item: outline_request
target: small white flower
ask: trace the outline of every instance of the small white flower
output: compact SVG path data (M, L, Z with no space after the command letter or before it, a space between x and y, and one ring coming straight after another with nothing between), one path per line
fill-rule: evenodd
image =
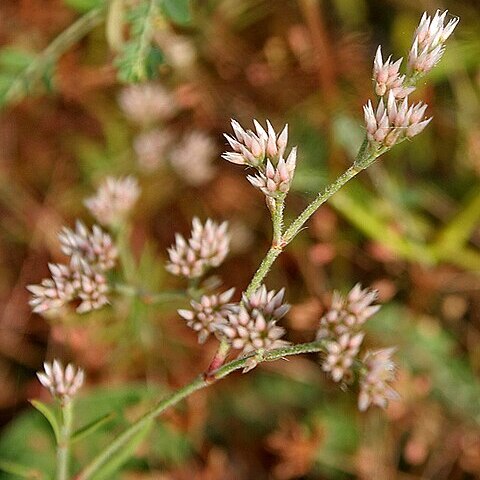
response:
M228 222L224 222L219 225L208 218L204 226L196 216L192 222L192 226L191 237L187 240L181 235L177 233L175 236L176 243L168 249L169 261L166 266L167 270L174 275L190 278L197 278L201 276L211 267L218 267L225 259L229 251L229 244L230 240L227 231Z
M173 96L161 85L157 83L144 83L146 84L131 85L123 89L120 93L118 100L120 106L128 118L134 122L143 125L149 125L155 122L169 119L177 112L178 107Z
M37 372L37 376L41 384L50 391L51 395L59 399L63 402L68 402L74 397L83 384L85 375L83 369L78 368L69 363L65 369L61 362L55 359L52 363L44 362L44 372Z
M394 348L388 348L366 353L363 361L366 370L362 374L360 380L360 392L358 400L358 407L360 411L366 411L370 405L375 405L381 408L386 408L389 400L397 400L400 396L389 384L395 380L396 365L391 358L396 349Z
M140 194L140 189L136 178L129 176L122 178L117 178L108 176L98 189L95 195L85 200L84 203L99 223L109 226L114 226L124 221L126 217L135 204Z
M448 11L442 12L438 9L433 18L425 12L422 17L419 25L415 32L413 44L408 57L408 67L410 72L424 74L431 70L440 60L444 52L445 48L444 44L453 32L459 22L459 18L452 18L446 25L444 24Z

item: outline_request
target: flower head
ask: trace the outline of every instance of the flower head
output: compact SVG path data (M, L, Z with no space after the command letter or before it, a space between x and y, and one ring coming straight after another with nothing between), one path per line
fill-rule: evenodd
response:
M209 136L200 131L193 131L184 136L181 142L170 153L170 162L172 166L186 183L196 186L200 186L211 180L215 174L215 170L212 164L212 160L215 154L216 150L215 144Z
M62 252L72 258L72 262L77 266L82 259L92 268L102 271L106 271L114 267L118 253L111 237L98 226L94 224L91 233L81 221L77 221L75 231L67 227L63 228L59 235Z
M40 284L26 286L32 295L29 303L34 313L44 313L50 310L57 310L76 298L81 301L76 312L83 313L100 308L109 302L106 294L109 290L107 280L104 273L115 265L117 251L110 236L101 230L99 226L94 226L91 233L82 222L77 222L75 232L65 226L59 235L63 253L71 257L69 265L55 264L49 264L51 277L42 280Z
M402 59L393 62L390 55L384 62L382 57L381 46L379 46L376 53L374 61L373 76L375 93L380 96L383 96L387 94L391 91L396 98L404 98L415 90L414 86L408 87L404 86L405 79L405 75L400 75L399 71L402 61Z
M129 176L122 178L117 178L108 176L98 189L96 194L83 202L98 222L104 225L114 226L122 222L133 207L140 195L140 191L137 180L133 177Z
M408 96L401 100L397 100L391 90L386 103L381 98L375 111L370 100L364 108L364 113L367 133L367 137L370 143L378 148L389 148L407 138L411 138L422 132L425 127L430 123L431 118L423 119L427 106L421 102L411 105L408 104Z
M256 351L266 351L288 345L288 342L281 339L285 333L284 329L276 324L289 310L289 305L283 303L284 289L277 292L269 291L263 286L248 298L244 295L242 303L232 307L226 318L221 319L214 324L214 329L235 349L242 350L242 354L247 354ZM244 372L256 367L256 362L253 358Z
M413 44L408 57L408 67L410 72L424 74L431 70L438 62L441 58L445 49L445 42L453 32L459 22L459 18L452 18L446 25L444 24L448 11L442 12L438 9L432 19L425 11L422 17L420 23L415 32Z
M164 87L159 84L153 83L145 83L143 84L131 85L123 89L120 93L118 101L126 116L132 121L139 124L147 125L160 120L166 120L172 117L176 112L178 107L173 97Z
M346 333L336 339L328 342L326 346L327 352L326 356L322 364L322 368L325 372L329 372L333 380L336 382L343 380L350 380L351 376L351 368L355 359L359 352L364 337L364 333L358 333L354 335Z
M228 222L224 222L219 225L210 219L208 219L204 226L196 216L192 223L191 237L187 240L180 234L175 235L176 242L168 250L170 260L166 266L167 270L172 274L189 278L197 278L201 276L211 267L218 267L225 259L229 251L229 244L230 240L227 231Z
M331 308L320 318L320 326L317 333L317 339L326 339L327 354L322 363L323 370L329 372L335 382L343 380L349 381L352 376L351 367L359 352L364 336L362 329L364 323L380 309L380 305L372 305L377 297L377 292L367 289L362 289L361 284L356 284L344 299L338 292L334 292Z
M267 161L265 170L260 172L254 176L247 176L247 178L251 184L261 190L266 195L270 197L276 197L285 195L289 191L294 175L296 165L297 149L294 147L286 160L282 156L275 167L269 159Z
M395 373L396 367L391 357L395 351L395 348L387 348L367 353L363 360L365 370L362 374L360 380L360 392L358 400L358 406L359 410L363 411L367 410L370 405L375 405L385 409L389 400L395 400L399 398L398 393L389 384L395 380Z
M84 383L84 371L80 368L76 368L73 364L68 364L65 369L61 362L55 359L52 363L46 362L44 364L44 372L37 372L37 376L41 384L50 391L51 395L59 399L63 402L68 402L73 398Z
M172 133L168 130L153 129L146 132L142 132L134 138L133 148L136 154L139 166L145 171L155 171L163 162L167 148L172 141L173 137Z
M317 339L328 338L335 338L347 333L353 334L358 332L363 326L368 319L378 312L381 306L372 304L377 298L377 292L369 289L362 289L361 284L356 284L346 297L341 296L338 292L334 292L331 307L320 319L320 326L317 335Z
M77 309L76 309L78 313L84 313L99 309L109 303L108 297L106 295L109 290L108 284L105 275L101 272L92 268L85 260L79 260L79 264L73 272L72 283L81 302Z
M60 264L49 264L49 269L51 273L51 278L43 279L39 285L30 285L26 287L32 295L29 303L34 313L43 313L49 310L55 310L60 308L73 299L75 295L75 287L72 282L72 271L68 266Z
M198 340L200 344L203 344L211 333L215 332L215 324L223 322L232 311L233 305L229 303L233 295L235 289L232 288L218 295L203 295L198 302L191 299L192 310L182 309L178 310L178 314L187 321L188 326L198 333Z
M262 167L267 159L273 161L274 163L284 155L288 140L288 126L286 125L278 137L270 122L267 119L267 131L254 119L254 123L256 131L248 130L244 130L237 121L233 120L231 122L235 137L225 134L225 137L232 148L233 152L227 152L222 155L224 159L233 163L246 165L257 168Z

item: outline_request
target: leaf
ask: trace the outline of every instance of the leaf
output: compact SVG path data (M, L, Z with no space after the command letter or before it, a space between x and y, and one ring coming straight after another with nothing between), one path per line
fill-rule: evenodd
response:
M34 408L36 408L47 420L50 424L54 432L57 443L58 443L60 436L60 428L57 417L53 411L44 403L37 400L30 400L30 402Z
M74 22L55 38L43 51L32 58L25 67L18 72L9 86L0 92L0 108L10 104L15 103L21 100L43 81L45 81L45 76L52 72L52 68L60 57L74 44L86 35L102 21L105 13L105 9L102 2L101 6L88 12ZM50 86L50 81L46 83Z
M122 49L115 61L118 68L118 76L121 81L129 83L140 82L155 77L158 71L158 67L163 61L163 56L159 50L152 45L154 29L153 23L155 18L159 13L157 0L148 0L137 5L131 8L127 15L127 19L130 26L130 40L124 44Z
M103 415L89 423L83 427L77 430L71 437L70 442L72 444L84 438L93 433L110 421L115 417L115 413L111 413Z
M78 11L79 12L84 13L103 4L105 0L64 0L64 3L68 6Z
M0 471L14 475L23 478L31 480L40 480L45 478L45 474L37 470L30 467L6 460L0 459Z
M113 474L119 470L122 466L125 463L134 455L135 451L141 442L143 441L150 431L154 421L150 421L134 435L108 460L90 477L93 480L101 480L111 478Z
M190 0L163 0L161 3L161 7L164 14L168 18L178 25L187 25L191 23Z
M35 57L31 53L21 49L14 47L5 47L0 50L0 69L3 74L9 73L10 74L15 74L21 72L25 68L33 61Z

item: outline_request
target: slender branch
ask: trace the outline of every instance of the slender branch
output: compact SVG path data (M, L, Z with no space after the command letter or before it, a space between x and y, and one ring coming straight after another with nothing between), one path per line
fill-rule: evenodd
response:
M39 82L46 71L52 64L74 44L104 20L106 6L102 5L91 10L76 21L61 33L38 55L34 61L24 69L12 83L0 99L0 107L19 101L28 93L35 84Z
M244 369L247 365L250 358L254 357L258 363L273 361L289 356L304 353L310 353L324 351L325 347L325 341L310 342L312 343L299 344L269 351L262 354L254 353L232 361L212 372L207 379L201 374L190 383L159 402L156 406L134 423L118 437L103 451L81 472L74 478L77 480L87 480L92 478L98 470L138 432L167 409L177 404L182 400L196 391L204 388L238 370Z
M245 295L248 297L252 295L256 291L260 288L263 280L268 273L276 258L280 255L283 250L282 245L272 246L267 253L253 277L250 283L245 291Z
M368 143L365 139L356 157L354 164L321 192L317 196L291 224L277 242L274 242L254 275L245 292L248 297L258 289L274 262L284 249L300 231L304 225L317 209L340 189L344 185L361 171L369 166L383 151L372 152L368 147ZM283 205L279 208L283 217Z
M62 404L62 424L60 430L60 436L57 447L57 480L67 480L69 476L68 473L69 468L70 446L70 441L73 419L73 401L69 400Z

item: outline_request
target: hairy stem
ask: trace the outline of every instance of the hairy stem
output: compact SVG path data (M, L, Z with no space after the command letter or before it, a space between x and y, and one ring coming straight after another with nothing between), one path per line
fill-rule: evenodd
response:
M272 265L283 250L293 239L297 235L314 212L350 180L363 170L373 163L376 158L383 152L372 152L368 147L368 141L365 139L356 157L354 164L343 173L332 183L326 187L324 191L320 192L317 196L292 223L278 240L273 242L271 247L255 273L245 292L247 297L254 293L261 285L265 277L268 273ZM283 220L283 203L280 212Z
M279 245L271 247L255 273L250 283L245 291L245 295L249 297L260 288L263 280L268 273L271 267L277 258L283 250L283 248L280 243Z
M282 244L283 214L284 207L285 201L285 197L283 197L274 199L274 209L272 212L273 236L272 242L272 246L276 246Z
M57 447L57 480L67 480L69 477L68 471L69 471L70 443L69 445L73 420L73 401L69 400L62 404L62 422L60 430L60 436Z
M53 65L55 61L73 45L84 36L103 21L105 16L106 6L102 5L94 8L81 17L55 38L36 58L24 71L20 73L0 99L0 107L19 101L30 91L35 84L39 82L49 67Z
M86 480L91 479L100 468L114 455L136 434L168 408L173 406L196 391L204 388L238 370L244 369L247 365L250 358L255 356L258 363L273 361L289 356L305 353L319 352L325 350L325 344L323 340L309 343L295 345L264 352L261 357L254 353L227 363L211 373L207 379L202 375L198 376L193 381L159 402L157 405L135 422L119 436L103 451L81 472L76 476L76 480Z

